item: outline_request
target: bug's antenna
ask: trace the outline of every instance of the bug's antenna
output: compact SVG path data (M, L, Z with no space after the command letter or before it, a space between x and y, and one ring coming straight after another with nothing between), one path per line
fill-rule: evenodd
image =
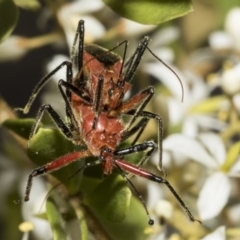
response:
M149 47L146 46L146 47L151 54L158 60L166 67L175 75L179 82L181 86L182 93L181 102L183 102L184 98L184 90L182 82L180 78L175 71L162 60L155 54L151 51Z

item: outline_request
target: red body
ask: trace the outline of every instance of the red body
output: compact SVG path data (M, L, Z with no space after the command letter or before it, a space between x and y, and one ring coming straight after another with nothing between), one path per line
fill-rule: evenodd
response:
M102 57L108 53L111 57L115 55L115 63L114 61L110 64L106 63L106 59L102 58L102 62L98 59L85 50L84 51L83 73L89 79L86 79L86 85L84 88L87 92L86 94L91 97L96 96L96 92L98 81L100 75L104 76L104 82L101 101L101 109L106 111L113 110L119 107L122 103L122 99L125 93L131 88L131 84L123 80L123 76L120 76L120 72L122 67L122 59L117 55L111 52L107 53L107 50L103 49L98 46L92 48L102 49ZM77 83L73 81L73 84L77 85ZM109 94L109 90L111 90L111 95ZM75 100L73 97L73 105ZM117 85L118 80L120 84ZM79 74L82 74L80 71Z
M94 156L101 156L101 150L105 147L112 150L113 153L121 141L121 135L125 127L117 115L114 114L122 104L123 96L130 88L131 84L125 82L120 74L122 65L122 61L116 54L116 61L112 64L106 64L106 62L101 62L94 56L84 50L84 61L83 70L84 76L87 76L86 85L84 88L87 96L91 97L92 102L89 105L85 103L76 95L72 93L71 100L72 108L74 112L74 115L79 125L81 143L78 144L83 144L87 146L90 153ZM93 128L93 124L96 112L94 112L93 105L95 99L92 99L92 96L96 96L97 87L100 74L104 76L104 79L102 92L102 96L100 100L100 108L101 110L97 120L95 128ZM113 155L108 155L103 163L103 170L105 174L109 174L112 172L113 164ZM72 82L77 85L76 81ZM106 52L104 49L104 53L106 56ZM112 94L108 94L110 90ZM112 51L110 55L113 55ZM76 79L78 79L77 75Z

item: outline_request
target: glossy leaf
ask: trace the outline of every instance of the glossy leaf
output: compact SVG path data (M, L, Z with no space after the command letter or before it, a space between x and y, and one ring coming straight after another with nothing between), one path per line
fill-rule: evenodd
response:
M63 156L69 153L76 151L77 147L71 142L64 137L58 130L50 129L46 129L40 128L38 132L30 141L28 150L28 154L31 160L38 165L41 166L45 165L45 164L54 160L61 156ZM77 161L54 172L51 174L59 180L64 182L67 187L70 194L75 194L79 190L81 178L81 174L78 174L71 178L66 181L66 179L73 175L84 163L84 161L79 160Z
M15 4L20 7L24 9L31 10L38 10L41 6L38 0L14 0Z
M106 4L121 16L140 23L145 24L159 24L166 21L182 16L192 11L192 5L190 0L167 0L169 1L161 0L154 0L150 1L144 0L121 0L123 1L115 0L103 0Z
M96 211L99 216L106 219L111 222L116 223L124 222L123 221L126 217L129 208L131 196L131 192L122 176L116 174L112 174L104 179L84 200L86 204Z
M129 209L126 217L123 222L124 223L115 224L117 223L110 222L104 219L101 219L101 221L105 227L110 232L113 237L114 240L124 240L129 239L129 236L131 236L131 240L144 240L148 239L148 236L150 232L151 234L153 229L148 225L148 218L142 204L137 197L133 196L131 198Z
M0 43L11 34L11 33L15 27L18 19L18 10L16 6L12 0L0 0Z
M20 136L26 139L27 141L29 138L30 132L35 121L35 119L26 118L24 119L10 119L6 120L3 124L4 126L13 131ZM42 124L40 124L40 127L42 127Z
M80 222L81 238L81 240L88 240L89 238L88 229L86 220L82 211L81 210Z

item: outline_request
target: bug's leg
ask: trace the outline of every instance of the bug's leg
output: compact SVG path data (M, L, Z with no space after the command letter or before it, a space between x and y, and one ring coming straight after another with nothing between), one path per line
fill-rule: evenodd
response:
M93 106L94 116L95 114L93 122L92 129L95 129L97 122L101 109L101 103L102 95L103 95L102 93L104 81L104 79L103 75L99 75L98 80L96 92L96 96L94 98Z
M166 175L166 173L162 166L162 151L163 131L163 122L162 117L156 114L146 111L141 111L139 114L140 117L143 117L149 119L153 119L157 121L158 127L158 139L157 144L158 142L159 161L158 167L160 171L163 171L165 177ZM131 109L125 114L134 115L136 114L136 109Z
M120 165L116 164L117 167L123 177L124 178L125 178L128 183L136 194L140 201L141 201L147 215L149 219L148 223L149 225L153 225L154 224L154 220L152 219L151 218L149 212L147 208L146 203L143 198L142 196L131 181L126 174L119 166Z
M136 193L143 205L145 209L147 215L149 219L149 224L153 226L154 222L151 218L146 206L146 204L142 196L137 190L130 180L128 178L126 174L122 168L116 163L119 161L121 160L116 160L117 162L115 162L115 160L116 158L124 156L138 152L147 150L149 147L150 149L146 154L148 158L151 155L155 148L155 144L153 141L149 141L144 143L133 146L127 148L112 152L113 151L108 148L102 148L101 154L99 159L102 161L107 161L110 155L111 159L111 165L113 162L113 166L117 167L123 177L125 178Z
M123 53L122 62L121 68L119 72L119 80L122 74L125 63L127 50L128 45L128 41L126 40L125 40L123 41L113 48L109 50L108 50L106 54L109 53L113 52L114 50L118 48L122 45L124 45L124 49Z
M143 165L151 156L155 150L156 149L156 145L155 142L151 141L148 141L146 142L132 146L120 150L114 151L114 156L118 157L127 156L127 155L139 152L147 151L145 150L149 149L145 155L139 162L137 165L139 167Z
M201 221L196 219L192 214L191 212L184 202L175 190L167 180L158 176L153 174L146 170L136 166L128 162L124 161L120 159L115 159L114 161L117 166L121 169L137 176L139 176L158 183L161 184L165 184L167 187L171 192L183 209L184 209L188 216L191 221L198 221L200 224L201 222Z
M146 154L139 163L138 166L140 166L151 156L154 151L156 147L156 145L153 141L149 141L137 145L131 146L127 148L119 150L114 152L114 156L119 157L124 156L138 152L142 152L150 148L150 150L148 150ZM138 191L130 180L129 178L135 173L128 171L130 174L130 176L129 176L125 173L121 167L117 162L121 160L115 160L117 161L116 163L114 159L115 164L121 173L123 177L127 180L129 184L135 192L142 203L149 219L149 225L153 225L154 223L154 222L151 218L147 208L146 205L146 204L142 196ZM133 166L137 167L134 165L133 165Z
M27 103L23 109L21 108L16 108L16 110L23 111L24 114L27 114L29 111L33 102L37 96L39 92L42 88L50 79L55 73L65 66L66 66L67 70L67 79L72 77L72 66L71 62L65 61L58 66L52 71L41 79L35 87Z
M135 138L132 142L131 144L132 146L135 145L142 133L146 127L147 123L148 125L149 119L147 118L142 118L137 124L130 129L128 130L130 131L125 132L123 136L125 136L121 139L122 143L124 141L133 135L137 132L138 132L136 137Z
M32 129L30 133L29 140L29 142L34 135L35 135L41 120L45 111L48 113L54 122L60 130L65 136L67 138L71 140L74 140L74 137L72 133L69 129L68 127L56 112L49 104L46 104L41 106L37 114L35 123L33 124Z
M71 61L77 68L79 72L82 69L83 65L83 61L84 43L84 21L82 20L81 19L78 23L77 31L76 31L73 44L72 46L70 55ZM75 53L76 49L76 47L78 39L79 39L77 53ZM83 82L83 75L81 75L81 79ZM72 83L71 81L68 83Z
M138 152L142 152L150 148L146 155L150 156L155 149L156 148L156 144L152 141L147 141L133 146L132 146L122 149L114 151L114 156L121 157L119 156L124 156Z
M46 104L41 106L37 114L35 123L34 124L31 131L29 138L29 141L35 134L45 111L47 111L50 116L56 125L67 138L74 141L76 136L73 135L72 130L77 129L77 123L73 114L70 102L68 100L62 88L62 86L63 86L70 91L73 92L80 97L82 101L89 104L88 100L80 90L74 86L73 86L67 82L60 80L58 84L59 89L62 96L65 102L66 106L66 112L67 116L70 120L68 124L66 124L51 106L52 105ZM77 132L76 132L78 136L81 133Z
M126 80L124 81L130 82L132 79L139 65L143 55L146 49L148 44L149 44L150 40L148 36L144 36L138 45L138 46L135 51L131 58L126 62L125 66L127 66L128 67L126 71L124 79Z
M87 149L86 151L76 152L70 153L55 160L43 166L37 168L29 175L25 192L24 201L28 201L32 185L32 179L35 177L49 173L57 170L58 169L76 161L81 158L86 157L91 155L91 154Z
M133 127L125 134L124 135L125 138L121 140L124 141L130 137L138 131L137 135L131 144L131 146L134 146L138 140L145 128L149 120L150 119L144 118L143 118ZM155 148L155 143L151 145L152 149L138 162L137 166L141 166L144 165L145 162L148 161L148 160L154 151L156 147ZM132 176L128 174L129 179Z
M81 100L83 102L87 104L90 104L90 100L86 95L85 97L83 89L80 89L74 86L70 83L64 81L63 79L59 80L58 85L59 90L62 96L66 106L66 115L68 120L67 123L70 130L71 131L78 130L78 125L74 115L73 112L71 104L71 100L68 99L67 92L76 94ZM66 93L64 92L63 87L66 89Z
M128 66L127 70L125 74L125 81L130 82L132 79L138 67L142 57L146 49L150 52L155 59L156 59L166 67L175 75L179 82L181 86L182 94L182 100L183 102L184 94L184 90L182 82L180 78L174 70L163 61L156 55L154 54L148 46L150 40L148 36L144 36L138 45L138 46L131 58L128 61L125 65L126 66Z
M126 133L139 116L149 101L150 101L154 94L154 88L152 87L148 87L137 94L127 101L116 110L119 114L127 114L130 110L135 109L134 114L132 114L132 118L130 120L127 124L126 129L125 127L125 131ZM111 111L110 114L111 116Z

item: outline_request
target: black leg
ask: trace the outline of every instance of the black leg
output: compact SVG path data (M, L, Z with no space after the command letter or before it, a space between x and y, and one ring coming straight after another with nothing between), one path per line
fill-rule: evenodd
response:
M159 163L158 167L160 171L164 171L163 172L166 177L166 173L162 166L162 150L163 132L163 123L162 119L159 115L146 111L141 111L139 114L140 117L142 117L150 119L155 119L157 121L158 125L158 145L159 159ZM136 115L136 109L130 109L126 114L132 115Z
M16 108L16 110L24 111L22 112L25 114L27 114L29 111L33 102L37 96L39 92L42 88L50 79L55 73L65 66L66 66L67 70L67 79L68 81L71 77L72 79L72 66L71 62L66 61L62 63L52 71L40 80L40 81L36 86L33 91L27 103L23 109L19 108Z
M143 165L151 156L152 155L156 148L156 144L152 141L148 141L146 142L132 146L131 146L127 148L115 151L114 152L114 156L119 157L125 156L131 154L139 152L142 152L150 148L145 155L139 162L137 165L139 167Z
M71 51L70 55L71 61L76 67L78 71L82 70L83 65L83 61L84 43L84 21L82 20L80 20L78 24L78 27L75 36ZM81 83L82 82L84 81L83 76L84 78L83 73L80 78ZM78 43L78 45L77 53L75 53L76 49L77 41ZM79 38L79 42L78 42L78 38ZM73 82L68 82L71 83Z
M137 135L131 144L131 145L135 145L145 128L147 124L149 121L149 119L148 118L144 118L142 119L134 126L128 131L124 132L124 135L122 139L121 138L122 143L124 141L133 135L138 131L139 131Z
M140 114L151 99L153 97L154 93L154 88L152 87L150 87L142 91L137 95L135 96L145 96L137 103L139 103L137 109L133 109L135 110L133 115L129 122L128 123L125 129L127 131L140 115Z
M123 177L124 178L125 178L128 183L134 191L139 199L141 201L147 215L149 219L148 223L150 224L148 225L152 225L154 224L154 220L151 219L150 215L146 206L146 204L142 196L133 184L124 171L116 164L116 166L120 172Z
M191 221L197 221L200 223L202 222L196 219L195 219L186 205L178 194L175 190L166 179L163 178L155 175L148 171L132 164L127 162L120 159L115 159L115 165L116 165L123 171L125 171L140 177L156 182L160 184L165 184L179 203L183 209L184 209L188 216Z
M91 155L89 151L87 149L86 151L70 153L55 160L43 166L36 168L38 169L33 170L31 174L29 175L26 188L25 193L24 201L28 201L32 186L32 179L35 177L40 176L45 174L50 173L59 169L60 168L72 163L80 159ZM67 178L66 181L70 178L77 174L81 171L88 167L102 163L101 162L99 159L93 162L87 163L82 167L76 171L73 175Z
M72 132L70 131L68 127L63 121L53 108L48 104L46 104L41 106L36 117L36 120L33 126L29 137L29 142L31 139L35 134L38 128L40 122L42 118L45 111L47 111L50 116L53 120L54 122L60 130L65 136L66 137L71 140L74 141L76 136L73 136Z
M91 104L91 99L86 96L84 91L82 90L84 89L80 89L74 86L70 83L60 80L58 83L58 87L61 94L65 103L66 107L66 115L68 119L67 125L68 123L69 127L69 128L71 131L78 130L78 125L73 113L70 101L67 96L67 92L76 94L81 100L83 103L87 104ZM66 94L63 90L62 87L65 87L66 89Z
M99 115L101 111L101 106L102 108L101 103L103 93L102 95L102 93L104 82L104 77L103 75L99 75L98 78L98 80L96 92L96 96L94 96L93 109L93 110L95 114L93 122L92 129L95 129Z
M148 36L143 37L143 38L138 45L138 46L133 55L124 66L128 67L126 72L125 75L125 81L130 82L132 79L138 67L142 57L145 51L150 40Z

